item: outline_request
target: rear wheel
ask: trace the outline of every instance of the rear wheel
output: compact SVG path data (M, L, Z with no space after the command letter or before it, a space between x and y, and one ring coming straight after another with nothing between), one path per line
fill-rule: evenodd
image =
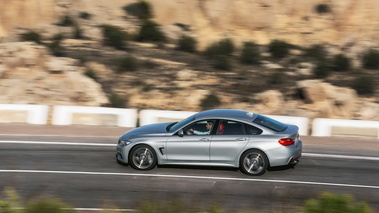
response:
M138 145L132 149L129 155L129 163L132 168L139 170L150 170L154 168L156 166L157 162L157 157L155 152L150 146L144 145Z
M254 175L256 176L261 175L265 173L268 167L269 162L267 157L262 151L253 149L247 151L241 156L240 163L240 169L245 173L249 175Z

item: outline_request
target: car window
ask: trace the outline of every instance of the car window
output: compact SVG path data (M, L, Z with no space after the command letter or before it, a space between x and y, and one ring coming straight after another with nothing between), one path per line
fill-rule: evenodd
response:
M212 134L212 129L213 131L216 121L217 120L202 120L193 123L187 126L183 129L186 136L187 135L208 135Z
M244 124L246 134L251 135L258 135L262 134L263 130L260 129L254 126L248 125L249 124Z
M285 130L287 127L287 125L275 120L265 116L259 115L253 121L253 122L258 124L275 131L277 132L281 132Z
M243 135L245 134L244 125L243 123L229 120L221 120L219 123L218 128L216 134L221 135Z
M191 116L171 126L168 130L168 131L173 132L177 131L178 130L185 125L190 122L194 120L195 118L195 116Z

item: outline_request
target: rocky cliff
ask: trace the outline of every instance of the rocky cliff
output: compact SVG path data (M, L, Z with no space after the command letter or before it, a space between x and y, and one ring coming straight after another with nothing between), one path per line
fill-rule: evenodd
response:
M294 44L303 45L318 43L328 43L338 45L348 45L355 44L367 46L373 46L378 45L379 25L379 0L309 0L305 1L293 0L259 0L255 1L245 0L155 0L148 0L153 6L154 17L157 22L164 26L180 23L188 26L198 38L202 46L224 37L229 37L237 41L252 40L262 44L268 43L271 39L282 39ZM6 37L16 27L21 25L28 26L39 26L57 21L60 16L67 14L77 16L79 12L87 12L91 14L93 23L111 23L128 27L122 7L137 1L129 0L31 0L26 1L12 0L0 0L0 37Z

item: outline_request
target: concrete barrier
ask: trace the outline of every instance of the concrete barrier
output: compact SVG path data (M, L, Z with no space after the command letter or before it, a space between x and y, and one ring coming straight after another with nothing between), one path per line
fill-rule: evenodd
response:
M49 106L45 105L39 105L19 104L0 104L0 122L19 122L31 124L47 124Z
M379 121L352 120L338 119L326 119L316 118L313 122L312 132L312 136L338 136L336 135L345 136L364 136L375 137L379 139Z
M125 109L117 108L97 107L75 106L54 106L52 124L57 125L69 125L73 124L90 125L113 125L123 127L137 127L137 109Z
M266 116L281 122L286 124L290 124L295 125L299 127L299 134L305 136L309 135L308 134L309 126L309 119L304 117L296 117L286 116L268 115L264 115Z
M178 111L174 111L154 110L141 110L140 113L140 126L156 123L168 122L172 122L179 121L197 113L198 112Z

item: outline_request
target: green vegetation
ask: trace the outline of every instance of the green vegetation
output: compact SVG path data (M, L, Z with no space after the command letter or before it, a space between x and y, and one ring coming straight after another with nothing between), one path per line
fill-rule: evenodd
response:
M73 32L73 38L76 39L84 39L85 37L83 35L83 30L79 27L80 26L76 24L74 27Z
M291 45L284 41L278 40L274 40L272 41L271 41L268 47L270 53L273 58L280 59L287 57L291 48Z
M235 49L235 47L231 39L227 38L226 39L222 39L221 41L211 44L204 52L204 55L210 58L213 58L220 55L227 56L231 56Z
M110 25L103 25L102 24L101 29L102 27L103 41L105 45L113 47L120 50L125 50L127 45L127 42L128 34L118 27Z
M314 7L316 8L314 8L317 13L321 15L328 13L332 12L331 11L330 5L326 4L319 4Z
M42 36L38 33L33 31L29 31L29 32L22 34L21 35L21 40L24 41L30 41L34 42L38 44L42 44Z
M362 63L364 68L368 69L372 69L376 70L379 69L379 50L373 49L369 49L363 54Z
M361 74L361 75L356 78L355 79L352 84L352 88L356 90L358 94L363 95L371 95L375 93L376 85L374 80L368 75Z
M3 194L0 198L0 213L71 213L75 212L74 209L58 199L46 198L41 198L27 202L25 206L21 201L15 190L8 188L6 188ZM329 193L324 193L315 198L307 200L301 209L299 209L298 213L371 213L373 212L366 202L356 202L351 195L341 195ZM177 198L163 200L158 198L159 201L146 200L139 203L136 212L141 213L162 213L160 212L169 213L196 213L200 212L209 213L221 213L225 212L217 203L201 209L199 206L181 200ZM237 213L252 212L251 211L244 211L236 211ZM113 209L117 209L117 207L107 205Z
M208 95L203 99L201 100L200 107L203 109L201 110L206 110L211 109L217 107L221 104L221 102L217 95L212 93Z
M185 31L190 31L190 26L185 24L179 23L177 23L173 24L181 28Z
M214 68L222 70L230 70L232 69L231 58L225 55L217 55L212 59Z
M80 18L88 20L91 19L92 15L90 13L86 12L80 12L79 15Z
M73 26L76 24L75 20L71 17L66 15L66 16L61 17L60 21L55 25L62 26L66 27Z
M338 54L333 57L333 70L336 71L347 71L351 70L351 63L349 58L342 54Z
M315 68L313 69L313 73L316 78L326 78L331 72L330 64L329 64L328 60L321 60L317 62Z
M246 42L243 44L242 53L241 51L240 61L245 64L259 64L260 62L261 55L260 54L259 46L257 45L253 42Z
M0 213L74 213L75 211L70 207L68 205L57 199L45 198L41 198L28 202L24 207L20 201L20 197L19 197L14 189L6 188L4 192L4 198L0 199Z
M370 213L372 212L368 205L362 202L358 203L353 200L352 196L348 195L340 195L328 193L325 193L316 198L308 200L305 204L303 208L302 213Z
M151 5L147 2L142 0L142 1L135 3L130 4L124 7L123 6L124 11L131 15L132 15L142 20L153 18Z
M177 48L178 50L192 53L196 52L197 46L197 42L194 38L189 36L184 35L180 37L177 44Z
M96 81L98 81L98 78L96 74L92 69L88 68L87 68L84 74L89 77Z
M126 107L128 103L128 99L125 97L119 95L113 92L112 92L108 98L109 98L109 100L110 104L106 106L109 106L107 107L120 108L124 108Z
M146 42L161 42L166 41L166 37L163 32L159 29L159 25L154 22L155 21L148 20L144 20L141 27L136 39L137 41Z
M320 44L316 44L309 47L310 48L305 49L305 53L304 55L309 58L313 60L318 60L318 61L326 59L328 54L324 46Z
M130 55L127 55L118 60L118 72L120 73L130 71L135 71L139 68L138 67L137 59Z
M65 55L65 49L62 45L61 47L61 40L55 40L51 43L47 44L47 46L50 50L53 55L57 57L64 57Z

